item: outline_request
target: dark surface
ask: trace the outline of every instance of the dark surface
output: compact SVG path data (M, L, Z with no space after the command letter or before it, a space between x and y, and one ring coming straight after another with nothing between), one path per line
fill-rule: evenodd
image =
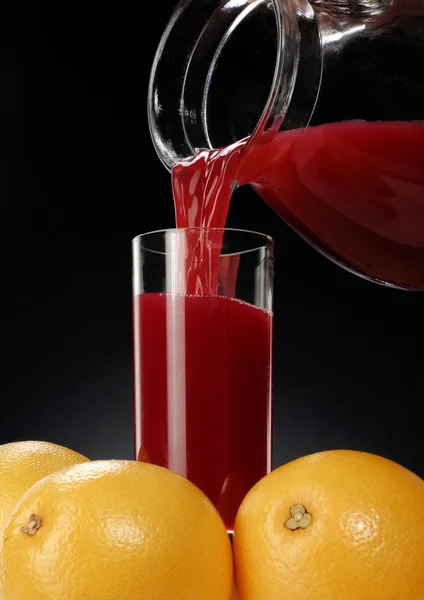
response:
M0 71L2 239L2 303L1 344L3 357L0 384L0 443L21 439L45 439L69 446L93 458L132 458L132 374L130 241L135 234L174 225L169 175L160 163L151 144L146 118L146 95L149 70L156 46L172 7L171 3L150 4L148 15L124 2L109 9L59 5L52 13L35 1L28 12L4 18ZM245 189L237 192L230 212L229 225L262 230L276 237L274 402L275 432L275 465L315 450L340 447L368 450L392 458L423 476L422 423L417 413L423 399L423 295L385 289L356 278L324 259L286 227L251 190Z

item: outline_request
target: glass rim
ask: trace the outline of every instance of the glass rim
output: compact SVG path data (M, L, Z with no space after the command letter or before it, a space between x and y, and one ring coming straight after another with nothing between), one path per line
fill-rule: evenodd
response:
M224 227L222 228L206 227L197 226L199 227L180 227L182 228L173 227L154 230L139 234L132 239L131 243L134 244L149 236L160 234L165 234L169 232L188 231L200 232L200 231L223 232L230 232L253 235L263 239L265 243L263 244L274 246L274 239L267 234L253 230L238 228L230 228Z

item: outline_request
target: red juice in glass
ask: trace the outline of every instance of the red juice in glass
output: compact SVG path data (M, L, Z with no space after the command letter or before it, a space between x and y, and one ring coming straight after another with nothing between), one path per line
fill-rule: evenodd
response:
M271 392L271 339L272 317L270 312L234 298L219 296L176 295L161 293L147 293L134 296L134 325L135 360L136 386L135 425L136 457L171 469L185 476L203 490L218 509L228 530L232 530L237 510L244 496L254 484L270 470Z

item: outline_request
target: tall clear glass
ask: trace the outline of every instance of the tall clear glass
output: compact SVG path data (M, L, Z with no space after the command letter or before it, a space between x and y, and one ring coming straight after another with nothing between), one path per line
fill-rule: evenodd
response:
M133 306L135 442L135 458L168 468L186 477L202 489L218 509L228 529L232 531L237 510L246 492L271 469L271 381L272 347L273 241L268 236L248 231L224 229L189 228L164 230L139 235L132 242L133 280Z

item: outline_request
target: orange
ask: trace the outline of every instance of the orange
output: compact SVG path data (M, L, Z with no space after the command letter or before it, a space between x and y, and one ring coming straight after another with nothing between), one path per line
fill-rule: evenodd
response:
M243 501L236 518L233 542L238 600L424 600L424 481L407 469L385 458L368 453L350 450L336 450L316 453L293 461L273 471L252 488Z
M61 468L90 460L75 451L56 444L40 441L21 441L0 445L0 531L7 518L17 502L26 490L45 476Z
M0 585L6 600L230 600L233 583L232 551L226 529L216 509L201 491L186 479L164 468L134 461L108 460L90 462L56 472L37 483L22 497L6 525L2 542L3 564Z

